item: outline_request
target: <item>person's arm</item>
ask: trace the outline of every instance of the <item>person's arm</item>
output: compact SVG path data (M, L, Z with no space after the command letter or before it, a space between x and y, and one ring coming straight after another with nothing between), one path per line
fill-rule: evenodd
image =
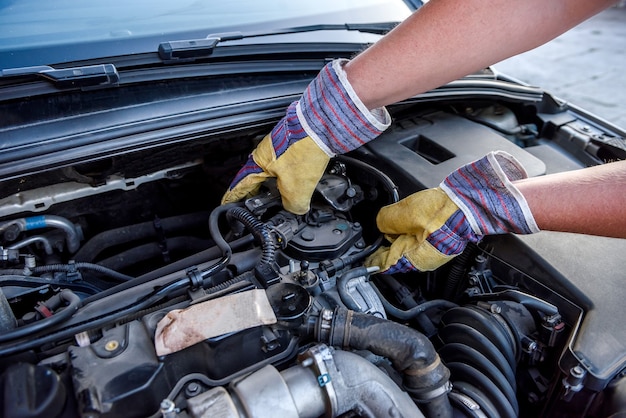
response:
M550 40L578 23L612 4L616 0L431 0L383 38L350 61L336 60L326 66L310 84L300 99L289 107L285 116L259 145L236 176L222 199L223 203L233 202L255 193L266 178L275 176L286 209L299 214L307 212L311 195L330 158L354 149L373 139L390 125L390 117L384 106L434 88Z
M452 172L437 188L422 190L380 210L377 217L377 226L392 245L380 248L365 261L368 266L376 266L386 273L433 270L462 253L469 242L479 242L484 236L510 233L528 234L546 230L581 233L626 238L626 160L583 169L537 177L529 178L520 163L511 155L497 150Z
M369 109L391 104L439 86L517 54L536 47L550 40L611 5L616 0L525 0L521 1L503 0L432 0L425 5L375 44L351 60L344 68L355 92Z
M528 203L539 229L590 234L626 238L626 160L583 169L521 180L514 182Z

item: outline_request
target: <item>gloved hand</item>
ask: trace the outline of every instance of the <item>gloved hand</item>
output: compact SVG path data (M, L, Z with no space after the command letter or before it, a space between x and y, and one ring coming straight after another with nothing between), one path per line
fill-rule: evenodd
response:
M379 266L381 271L389 274L416 270L423 271L433 270L446 263L464 250L468 242L477 242L485 235L512 233L527 234L540 231L522 193L510 182L527 177L527 173L518 161L508 153L497 151L458 169L445 178L438 188L423 190L381 209L377 217L378 228L392 244L388 247L380 248L366 260L366 266Z
M376 137L390 125L390 117L386 109L381 108L369 111L357 96L350 84L342 67L348 60L335 60L324 67L315 79L308 86L300 99L289 106L285 116L270 133L262 140L250 156L247 162L236 176L222 199L222 204L240 200L255 194L263 182L269 177L276 177L284 208L295 214L305 214L309 209L311 196L331 157L348 152L368 142Z

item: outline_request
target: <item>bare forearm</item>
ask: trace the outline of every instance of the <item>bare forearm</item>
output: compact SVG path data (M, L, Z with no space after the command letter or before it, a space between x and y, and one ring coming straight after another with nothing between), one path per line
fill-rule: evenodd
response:
M344 68L355 92L369 109L384 106L429 90L517 54L536 47L550 40L612 4L615 0L530 0L522 1L500 0L432 0L377 43L346 64ZM626 237L626 161L565 173L524 180L517 184L528 203L540 229L575 232L611 236Z
M514 183L526 198L539 229L583 233L626 238L626 160L589 168L522 180Z
M541 45L612 4L616 0L528 0L522 1L500 0L432 0L377 43L356 57L345 66L346 73L357 94L369 109L396 102L439 86L509 57Z

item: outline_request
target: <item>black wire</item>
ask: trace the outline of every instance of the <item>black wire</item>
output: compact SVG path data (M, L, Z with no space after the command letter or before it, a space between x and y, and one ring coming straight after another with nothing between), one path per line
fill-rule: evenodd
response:
M260 241L262 248L262 255L259 264L272 264L275 260L275 247L270 228L267 224L257 219L251 212L244 208L240 207L236 207L228 210L227 216L243 223L256 239Z
M1 343L28 336L41 331L52 326L63 322L68 319L77 311L80 306L81 302L79 297L69 289L65 289L58 294L64 301L68 302L68 306L53 315L30 324L13 329L0 335L0 343Z
M34 348L39 345L65 338L69 338L78 333L105 325L127 315L135 313L152 305L171 294L192 285L191 278L185 276L161 287L137 302L132 303L115 311L105 313L99 317L89 319L57 332L52 332L42 337L25 341L0 349L0 356L7 355ZM221 235L218 228L219 216L228 210L239 205L238 203L220 206L212 211L209 220L211 234L216 244L222 251L223 257L207 269L201 272L202 278L207 279L223 269L229 263L232 253L231 248Z
M59 331L55 332L51 332L40 338L34 338L4 347L0 348L0 356L8 355L34 348L41 345L63 339L70 338L76 334L90 329L97 328L152 305L168 295L189 285L190 279L186 277L177 280L155 291L138 302L133 303L115 311L106 313L99 317L86 320Z
M30 270L35 273L42 273L55 271L72 272L76 270L85 269L99 272L119 281L129 281L133 279L132 277L103 266L96 264L85 262L77 262L73 264L58 264L44 265L31 268Z

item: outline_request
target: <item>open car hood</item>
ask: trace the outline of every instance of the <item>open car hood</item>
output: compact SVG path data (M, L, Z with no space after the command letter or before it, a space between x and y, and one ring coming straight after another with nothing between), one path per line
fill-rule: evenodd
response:
M462 416L603 416L622 411L626 360L626 336L616 316L626 291L620 284L626 269L626 240L543 232L527 237L508 235L488 237L437 271L390 276L362 267L363 258L385 243L374 221L379 208L421 189L437 186L450 171L495 149L515 155L534 177L624 158L624 132L551 97L538 88L521 85L486 70L390 107L392 128L366 146L331 161L306 215L297 216L283 210L275 185L269 181L257 195L240 204L220 206L220 198L251 151L330 58L349 57L363 44L352 42L323 45L305 42L297 46L271 45L255 51L248 45L233 46L238 53L205 57L197 61L154 65L145 61L116 67L118 81L108 86L58 86L29 73L2 79L0 178L0 401L3 416L200 417L434 416L443 410Z

